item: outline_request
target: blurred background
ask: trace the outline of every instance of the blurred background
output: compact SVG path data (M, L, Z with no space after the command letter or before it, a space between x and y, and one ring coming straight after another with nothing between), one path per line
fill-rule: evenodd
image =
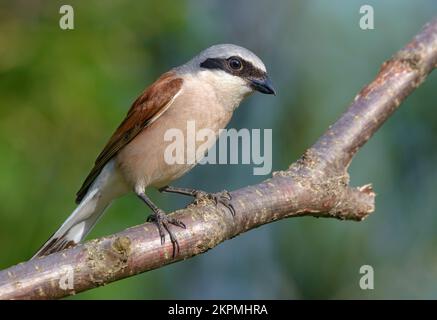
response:
M433 0L333 1L159 1L1 1L0 7L0 270L28 259L74 209L74 196L99 152L138 94L163 72L186 61L206 47L218 43L233 43L249 48L263 59L278 91L277 97L254 94L239 107L229 128L273 128L273 170L283 169L300 156L345 109L360 89L375 76L381 64L406 43L437 13L437 2ZM399 110L365 146L355 159L350 170L353 185L373 183L377 193L376 212L361 223L307 217L284 220L248 232L192 259L82 293L72 298L93 299L109 298L144 299L161 298L294 299L437 298L437 169L437 89L437 75L435 71L422 86L407 99ZM252 176L252 165L202 165L175 184L213 191L231 190L261 181L266 177ZM115 202L88 238L103 236L143 222L150 211L134 196L128 195ZM167 212L187 205L188 199L175 195L162 195L155 192L150 197ZM66 32L59 28L59 9L62 4L71 4L75 11L75 30ZM371 4L375 11L375 29L364 31L359 28L359 7L364 4ZM359 267L370 264L375 270L375 289L363 291L359 286Z

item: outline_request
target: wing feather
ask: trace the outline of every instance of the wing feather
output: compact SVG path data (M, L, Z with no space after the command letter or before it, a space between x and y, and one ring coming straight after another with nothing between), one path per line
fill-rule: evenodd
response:
M179 79L172 71L164 74L154 83L150 86L135 100L123 121L114 133L96 160L93 168L85 180L82 186L76 195L76 203L80 202L86 194L90 186L100 173L103 168L117 153L120 150L133 139L145 128L157 119L171 104L174 98L181 89L183 81L180 77Z

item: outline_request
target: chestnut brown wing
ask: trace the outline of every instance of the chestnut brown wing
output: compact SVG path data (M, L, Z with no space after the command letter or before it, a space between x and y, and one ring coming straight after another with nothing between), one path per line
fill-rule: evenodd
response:
M79 203L87 193L90 186L92 184L108 161L114 157L117 153L120 150L141 132L145 128L158 118L168 108L176 94L180 91L183 81L182 79L177 77L174 73L170 72L164 74L154 83L145 90L134 102L123 121L114 133L96 160L93 168L85 180L82 186L76 195L76 203Z

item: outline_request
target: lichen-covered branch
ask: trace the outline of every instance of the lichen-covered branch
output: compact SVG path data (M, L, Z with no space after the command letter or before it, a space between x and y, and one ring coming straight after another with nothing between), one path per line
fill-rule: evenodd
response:
M370 184L354 188L349 186L348 166L354 155L391 115L411 92L420 85L437 64L437 19L434 19L405 47L383 64L375 79L360 91L348 109L306 153L285 171L277 172L266 181L231 192L233 205L236 211L235 218L223 207L217 207L208 199L202 199L182 210L171 213L186 224L187 229L173 228L181 248L173 258L173 246L169 240L162 246L156 227L148 223L131 228L110 236L97 239L64 251L14 266L0 272L0 299L49 299L60 298L159 267L200 254L222 242L261 225L288 217L307 216L328 217L360 221L373 212L375 195Z

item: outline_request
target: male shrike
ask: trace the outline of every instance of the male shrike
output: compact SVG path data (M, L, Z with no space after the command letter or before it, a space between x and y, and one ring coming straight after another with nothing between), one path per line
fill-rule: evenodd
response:
M195 148L211 148L220 130L226 127L234 111L245 97L255 91L267 94L275 94L264 64L255 54L244 48L230 44L220 44L208 48L188 62L163 74L136 99L122 122L97 158L93 167L77 194L76 201L79 205L62 225L37 253L34 257L47 255L64 249L80 242L89 232L112 201L118 197L132 191L149 206L153 213L149 218L156 223L163 244L166 229L174 246L177 242L169 227L170 224L185 228L183 222L168 216L151 201L144 192L147 187L154 187L162 191L194 196L205 195L203 191L167 186L170 182L182 176L196 164L189 160L184 163L170 164L164 158L164 154L169 142L165 142L164 136L167 130L177 128L187 137L187 121L195 121L196 131L206 128L212 130L216 137L206 144L196 140ZM229 194L210 195L216 203L221 202L235 213L231 204Z

